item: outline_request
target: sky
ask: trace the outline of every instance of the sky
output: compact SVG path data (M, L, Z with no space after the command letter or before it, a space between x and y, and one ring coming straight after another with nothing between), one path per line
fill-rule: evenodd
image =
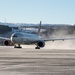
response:
M0 0L0 22L6 22L4 21L11 23L33 23L35 24L40 22L38 21L42 21L42 23L47 24L75 24L75 0Z

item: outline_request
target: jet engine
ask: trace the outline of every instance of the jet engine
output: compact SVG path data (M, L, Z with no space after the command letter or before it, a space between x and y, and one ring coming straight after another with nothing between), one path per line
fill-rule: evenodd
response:
M38 43L37 41L37 46L40 47L44 47L45 46L45 42L43 41L39 41Z
M8 46L12 45L11 41L10 40L6 40L2 43L4 43L4 45Z

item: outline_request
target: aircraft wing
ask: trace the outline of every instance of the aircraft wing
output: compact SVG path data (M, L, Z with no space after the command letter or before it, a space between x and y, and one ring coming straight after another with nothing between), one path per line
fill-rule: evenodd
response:
M10 38L0 37L0 40L12 40Z
M54 41L63 40L61 41L68 40L75 40L75 38L51 38L49 39L43 39L43 41Z

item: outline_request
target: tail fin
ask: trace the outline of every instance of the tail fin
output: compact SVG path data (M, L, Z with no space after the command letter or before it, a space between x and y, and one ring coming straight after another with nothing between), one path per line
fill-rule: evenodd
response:
M41 25L42 21L41 20L38 28L38 35L40 35Z

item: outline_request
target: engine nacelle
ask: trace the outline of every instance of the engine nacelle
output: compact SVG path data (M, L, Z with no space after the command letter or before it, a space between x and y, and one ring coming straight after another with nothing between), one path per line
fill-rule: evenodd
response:
M39 41L38 43L37 41L37 46L42 47L46 46L45 45L45 42L43 41Z
M8 46L12 45L11 41L9 40L5 40L4 43L4 45Z

